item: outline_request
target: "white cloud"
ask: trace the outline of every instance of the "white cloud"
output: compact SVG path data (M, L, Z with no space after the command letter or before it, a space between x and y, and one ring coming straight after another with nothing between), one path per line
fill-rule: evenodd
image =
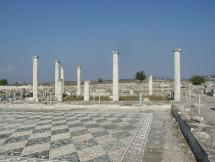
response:
M15 68L15 66L13 65L8 64L8 65L1 66L0 69L0 73L10 73L14 72Z

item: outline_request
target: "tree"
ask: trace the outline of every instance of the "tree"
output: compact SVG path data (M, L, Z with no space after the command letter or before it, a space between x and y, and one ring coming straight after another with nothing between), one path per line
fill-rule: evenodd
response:
M1 81L0 79L0 85L8 85L8 81L6 79L2 79Z
M144 71L139 71L141 72L137 72L135 76L135 79L138 80L143 81L146 77Z
M102 83L103 81L102 77L101 79L100 77L98 80L99 83Z
M199 75L195 75L191 77L190 80L191 81L193 85L202 85L200 84L205 83L205 78L202 76Z

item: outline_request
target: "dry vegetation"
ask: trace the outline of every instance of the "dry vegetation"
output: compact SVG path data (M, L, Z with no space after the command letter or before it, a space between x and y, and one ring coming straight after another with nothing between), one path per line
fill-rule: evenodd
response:
M170 99L166 96L144 96L144 98L149 98L150 101L169 101ZM120 96L119 100L122 101L139 101L139 96ZM64 96L64 101L83 101L84 97L82 96L77 96L79 97L73 96L66 96L65 98ZM94 99L96 101L112 101L112 99L108 96L101 96L99 100L99 98L97 95ZM94 97L90 97L90 101L93 101L93 98Z

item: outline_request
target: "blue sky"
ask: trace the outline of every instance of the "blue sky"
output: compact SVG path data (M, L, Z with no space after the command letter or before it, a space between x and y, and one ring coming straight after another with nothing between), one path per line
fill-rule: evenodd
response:
M0 0L0 78L6 78L11 82L31 82L32 78L32 55L39 55L39 79L42 81L54 81L54 60L59 59L64 67L66 80L76 80L76 74L75 66L78 64L82 65L82 79L95 80L99 78L112 79L112 50L119 49L120 53L120 78L133 78L137 71L144 70L148 74L173 77L173 48L181 48L182 78L188 78L194 74L208 74L215 73L215 0L109 0L4 0Z

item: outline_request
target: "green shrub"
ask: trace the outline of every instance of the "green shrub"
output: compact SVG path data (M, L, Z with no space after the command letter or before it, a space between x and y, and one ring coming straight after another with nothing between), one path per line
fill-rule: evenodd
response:
M0 79L0 85L8 85L8 81L6 79L2 79L1 81Z
M190 80L191 81L193 85L202 85L200 84L205 83L205 78L202 76L199 75L195 75L191 77Z
M139 71L141 72L137 72L135 76L135 79L138 80L143 81L146 77L145 73L143 72L145 71Z

